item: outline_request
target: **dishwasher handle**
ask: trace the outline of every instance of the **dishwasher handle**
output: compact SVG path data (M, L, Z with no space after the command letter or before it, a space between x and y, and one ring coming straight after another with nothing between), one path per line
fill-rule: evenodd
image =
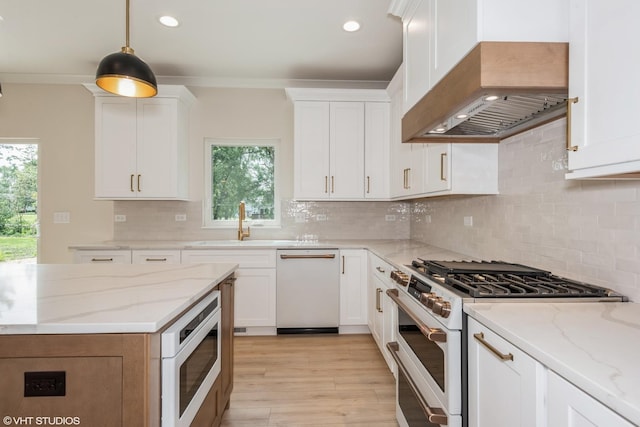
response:
M337 256L334 254L310 254L298 255L280 254L280 258L284 260L289 259L333 259Z

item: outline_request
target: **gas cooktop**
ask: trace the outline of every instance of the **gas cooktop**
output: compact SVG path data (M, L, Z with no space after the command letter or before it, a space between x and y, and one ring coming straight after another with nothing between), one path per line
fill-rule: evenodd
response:
M444 286L475 298L617 298L621 301L625 299L622 296L608 289L553 275L550 272L522 265L497 261L435 261L418 258L412 262L411 268L418 273L440 283Z

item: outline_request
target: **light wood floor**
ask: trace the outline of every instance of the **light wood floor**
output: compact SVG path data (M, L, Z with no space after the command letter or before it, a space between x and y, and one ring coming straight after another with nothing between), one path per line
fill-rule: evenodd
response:
M222 427L295 426L316 427L322 426L397 427L394 398L395 392L395 381L370 335L283 335L279 336L257 337L235 336L234 375L234 387L229 408L223 416Z

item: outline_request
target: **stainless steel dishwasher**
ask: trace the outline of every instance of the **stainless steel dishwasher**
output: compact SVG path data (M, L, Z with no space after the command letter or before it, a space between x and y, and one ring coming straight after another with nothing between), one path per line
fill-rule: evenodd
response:
M277 251L277 279L276 322L278 334L307 333L337 333L339 322L339 251L335 249L291 249Z

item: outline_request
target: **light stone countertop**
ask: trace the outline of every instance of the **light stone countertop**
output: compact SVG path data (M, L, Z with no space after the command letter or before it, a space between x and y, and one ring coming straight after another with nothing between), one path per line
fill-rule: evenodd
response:
M157 250L232 249L305 249L327 248L348 249L367 249L400 268L405 264L410 264L412 260L419 257L443 260L472 260L473 258L463 254L433 246L423 242L405 239L399 240L388 239L340 240L324 240L313 242L302 242L295 240L257 240L248 239L243 241L235 240L186 241L120 241L102 242L91 244L80 244L69 246L70 250Z
M237 264L225 263L214 264L112 265L74 264L0 264L0 334L60 334L83 333L153 333L159 331L182 312L208 293L218 284L237 269Z
M465 305L464 311L546 366L636 425L640 425L640 364L638 360L640 349L640 304L626 303L475 303Z

